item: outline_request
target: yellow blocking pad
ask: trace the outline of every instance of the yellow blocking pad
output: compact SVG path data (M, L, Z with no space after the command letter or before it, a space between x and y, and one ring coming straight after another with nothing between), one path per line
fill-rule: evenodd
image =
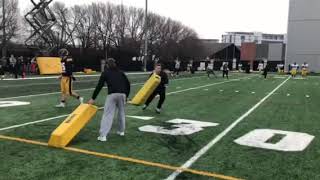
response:
M61 74L62 72L61 58L57 57L37 57L36 59L40 72L41 75L57 74Z
M74 111L60 124L58 128L57 128L53 131L49 140L48 145L53 147L62 148L68 145L68 144L80 131L92 118L96 113L98 109L97 107L92 105L86 104L82 104Z
M129 103L135 105L140 105L144 104L157 87L160 83L161 81L161 77L157 75L153 74L144 85L138 92L134 97Z

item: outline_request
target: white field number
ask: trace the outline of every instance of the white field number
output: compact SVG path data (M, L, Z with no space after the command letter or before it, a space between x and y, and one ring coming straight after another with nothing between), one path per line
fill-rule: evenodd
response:
M314 136L304 133L285 131L280 130L264 129L256 129L235 140L236 143L242 145L246 146L259 148L266 149L281 151L302 151L306 148L308 147L308 146L314 138ZM277 134L282 136L282 138L277 142L273 143L267 142L269 139L273 138Z
M165 127L159 126L148 125L140 127L139 129L140 131L153 133L171 135L175 136L182 135L190 135L200 131L204 130L205 127L212 127L220 125L216 123L206 122L197 121L184 119L172 119L174 120L165 121L168 123L175 124L170 127L173 129L166 129Z
M0 108L3 107L8 107L17 106L28 105L31 103L29 102L14 101L0 101Z
M268 129L256 129L233 141L240 145L258 148L280 151L288 151L292 152L299 151L303 151L311 143L314 138L314 136L304 133L287 131ZM170 135L174 136L185 135L190 135L201 131L208 127L214 127L220 125L217 123L205 122L192 120L182 119L174 119L165 122L171 124L170 129L160 126L149 125L143 126L139 128L140 131L145 132L160 134ZM274 143L268 141L277 135L281 135L281 139Z

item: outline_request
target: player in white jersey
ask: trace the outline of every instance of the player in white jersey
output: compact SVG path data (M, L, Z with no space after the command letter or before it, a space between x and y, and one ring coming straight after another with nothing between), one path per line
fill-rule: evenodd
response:
M244 66L240 63L239 65L238 63L238 71L241 72L242 72L242 67Z
M193 74L194 73L193 68L193 60L190 60L187 66L187 71L191 74Z
M302 77L306 77L308 73L308 69L309 67L308 63L304 62L301 67L301 73Z
M177 59L175 62L174 75L178 76L179 74L181 62Z
M261 61L258 65L258 68L257 68L260 73L264 68L264 65Z
M279 76L280 74L281 76L284 72L284 64L280 63L282 64L278 64L277 66Z
M217 78L216 74L214 72L214 61L212 61L208 64L207 69L207 74L208 78L210 78L210 74L212 74Z
M296 77L297 71L298 73L299 66L296 62L295 63L291 65L291 75L292 77Z

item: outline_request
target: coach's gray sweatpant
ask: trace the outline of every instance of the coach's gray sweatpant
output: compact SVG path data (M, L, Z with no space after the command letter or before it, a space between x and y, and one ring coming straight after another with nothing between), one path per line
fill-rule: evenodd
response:
M116 110L118 110L118 119L119 117L118 124L118 131L123 132L124 132L125 128L125 109L126 95L121 93L114 93L107 96L106 103L105 103L103 116L101 121L100 130L100 136L107 136L110 131L111 130L114 116Z

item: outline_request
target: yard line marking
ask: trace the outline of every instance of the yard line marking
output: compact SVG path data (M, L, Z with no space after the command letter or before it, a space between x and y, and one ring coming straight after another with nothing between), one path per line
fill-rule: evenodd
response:
M211 148L233 129L236 126L244 119L248 116L273 94L275 92L287 82L290 78L290 76L280 84L274 89L266 96L257 103L230 125L223 131L195 154L187 161L181 166L180 167L181 169L179 169L174 172L169 176L165 179L168 180L173 180L180 174L184 171L183 169L188 168L191 166L202 156Z
M61 83L59 82L54 82L50 83L33 83L27 84L29 83L24 84L14 85L8 85L0 86L0 88L5 88L20 87L32 86L41 85L58 85ZM81 80L73 81L73 83L78 84L78 83L91 82L96 82L97 80L95 79L93 80Z
M48 76L46 77L35 77L20 79L22 78L18 79L15 79L11 78L7 79L3 79L3 80L8 81L13 81L28 80L32 80L47 79L56 79L60 76ZM134 73L124 73L127 75L146 75L152 73L150 72L138 72ZM76 75L73 77L98 77L102 74L98 73L100 74L88 75Z
M25 123L11 126L3 128L0 128L0 131L3 131L16 128L25 126L30 125L36 124L44 122L53 120L69 116L71 114L66 114L58 116L57 116L44 119L30 122ZM99 107L98 110L100 110L104 109L104 107Z
M217 83L207 84L207 85L191 88L185 89L183 90L175 91L167 93L167 95L175 94L179 93L196 89L199 89L205 87L212 86L225 83L236 81L239 81L240 79L244 79L246 78L242 78L238 79L224 81ZM1 128L0 131L2 131L15 128L18 127L26 126L28 125L35 124L43 122L50 121L61 117L59 116L55 117L53 117L41 120L30 122L22 124L10 126L11 127ZM104 109L104 107L99 107L98 110ZM65 115L60 115L63 116L68 116L69 114ZM2 100L1 98L0 100Z
M68 114L64 114L66 115L62 115L54 117L44 119L31 122L20 124L7 127L3 128L0 128L0 131L2 131L16 128L29 125L35 124L48 121L56 119L66 117L70 115Z
M163 169L170 170L174 171L180 169L179 167L166 164L137 159L133 158L110 154L91 151L77 148L69 147L64 147L66 148L61 148L61 149L66 151L79 153L104 158L118 160L133 163L151 167L155 167ZM197 170L185 168L184 171L193 174L204 176L217 178L227 180L241 180L241 179L233 177L215 173ZM44 142L37 141L19 138L15 137L7 136L0 135L0 139L5 140L14 141L29 144L38 145L48 147L48 144Z
M188 88L183 90L175 91L167 93L167 95L175 94L183 92L192 90L199 89L203 88L217 85L227 83L236 81L240 81L242 79L247 79L245 78L240 78L238 79L234 79L220 82L216 83L213 83L201 86L194 87L192 88Z
M155 117L143 116L134 116L126 115L126 117L131 118L143 120L150 120L154 118Z
M32 97L45 96L50 95L61 94L61 92L53 92L51 93L46 93L36 94L30 95L18 96L14 97L0 98L0 102L2 100L7 100L21 98L27 98ZM96 88L89 88L85 89L73 90L77 92L84 91L94 90ZM178 79L174 79L171 81L176 81L188 79L200 78L198 77L193 77L189 78L184 78ZM139 85L143 85L145 83L134 83L136 84L131 84L131 86ZM107 89L107 87L104 87L102 88Z

